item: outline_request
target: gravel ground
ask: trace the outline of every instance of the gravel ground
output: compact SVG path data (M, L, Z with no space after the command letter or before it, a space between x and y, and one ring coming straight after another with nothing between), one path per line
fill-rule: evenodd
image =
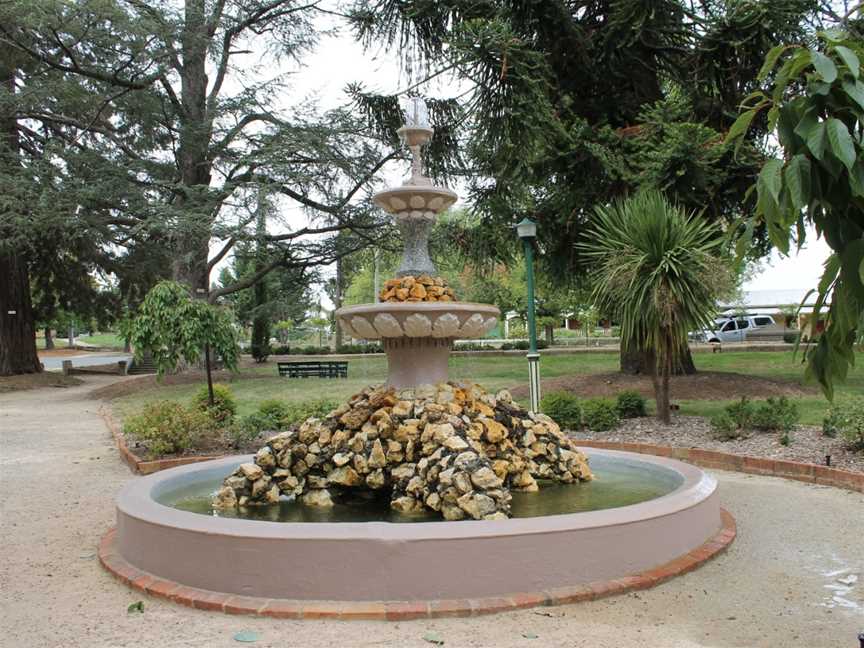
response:
M825 437L819 428L811 426L797 426L791 433L791 443L787 446L780 444L780 433L753 432L746 438L728 441L720 441L713 438L708 420L702 417L680 416L673 418L672 425L666 426L651 417L624 420L617 429L603 432L584 430L570 433L578 439L624 442L634 442L679 447L697 448L750 456L812 463L824 465L826 455L831 455L831 466L864 473L864 451L854 451L847 448L842 439Z
M430 648L423 636L433 631L445 641L445 648L477 647L696 648L803 646L810 648L857 646L856 633L864 630L864 495L812 484L718 471L722 501L738 520L739 537L725 554L696 571L651 590L584 604L513 612L486 617L393 623L373 622L288 621L240 617L192 610L141 595L122 586L99 567L95 554L98 539L114 522L113 499L121 485L134 478L122 463L87 391L108 381L111 377L87 377L83 386L59 390L38 390L0 395L0 486L4 495L0 509L0 592L0 646L7 648L232 647L241 645L232 636L246 628L260 634L254 647L371 647ZM127 614L128 604L143 599L144 614Z

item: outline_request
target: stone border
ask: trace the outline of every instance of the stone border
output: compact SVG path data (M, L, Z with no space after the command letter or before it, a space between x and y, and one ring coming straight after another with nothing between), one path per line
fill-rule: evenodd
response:
M99 559L104 568L123 583L141 592L196 609L220 611L226 613L292 619L376 620L399 621L424 618L467 617L546 605L568 604L599 599L632 591L652 588L676 576L690 572L726 550L738 534L735 521L728 511L721 509L721 527L714 536L692 551L655 568L631 576L544 591L515 593L507 596L466 599L447 599L428 601L317 601L259 598L209 591L185 586L139 570L124 560L116 550L116 529L112 528L102 537L98 550Z
M102 406L98 411L111 433L121 457L133 472L143 475L151 474L169 468L222 458L226 455L189 456L154 460L146 460L142 459L129 449L125 442L119 423L115 420L107 406Z
M864 473L860 473L821 465L776 459L761 458L696 448L662 446L642 443L584 440L574 439L578 446L632 452L676 459L697 465L701 467L778 477L840 488L864 493Z

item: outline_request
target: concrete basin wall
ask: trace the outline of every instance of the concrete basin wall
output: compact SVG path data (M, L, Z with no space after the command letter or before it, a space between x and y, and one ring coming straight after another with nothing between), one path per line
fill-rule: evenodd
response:
M123 489L117 499L117 547L121 557L139 569L191 587L255 597L347 601L424 600L498 596L515 592L536 591L622 577L656 567L696 548L717 532L722 523L715 479L697 468L674 460L615 451L586 449L586 454L636 461L675 471L684 479L679 487L667 495L635 505L590 512L508 520L413 523L283 523L211 517L174 509L154 501L159 494L195 482L220 478L251 456L235 457L179 467L134 480Z

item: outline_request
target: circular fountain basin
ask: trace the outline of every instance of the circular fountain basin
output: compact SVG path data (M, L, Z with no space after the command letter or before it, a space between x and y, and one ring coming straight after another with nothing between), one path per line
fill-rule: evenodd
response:
M587 488L602 487L603 465L618 464L659 485L664 494L633 504L583 512L551 514L539 504L513 505L527 516L501 521L426 521L404 524L392 521L334 522L285 522L219 517L179 509L161 502L183 503L185 497L209 489L250 456L238 456L166 470L131 482L117 497L116 551L123 560L139 570L189 587L252 597L301 600L359 601L428 600L500 596L521 592L536 592L620 578L649 570L690 552L714 536L722 526L716 479L693 466L669 459L621 452L590 449L586 450L601 478ZM575 499L583 485L571 485ZM542 503L543 490L530 496Z

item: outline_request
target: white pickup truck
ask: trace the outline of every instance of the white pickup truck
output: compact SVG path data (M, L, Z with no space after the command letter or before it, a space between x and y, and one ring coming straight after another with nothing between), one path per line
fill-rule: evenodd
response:
M749 333L755 330L775 325L774 318L769 315L745 315L736 317L721 317L715 319L715 325L713 330L706 330L696 333L693 337L699 341L711 343L744 341Z

